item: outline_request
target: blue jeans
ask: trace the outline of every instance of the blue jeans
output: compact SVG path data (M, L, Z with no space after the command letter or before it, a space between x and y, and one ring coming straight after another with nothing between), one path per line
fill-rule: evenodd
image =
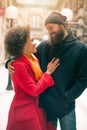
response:
M59 121L61 130L76 130L76 119L75 110L73 110L68 114L63 117L64 118L58 119ZM56 128L57 128L57 119L52 121Z

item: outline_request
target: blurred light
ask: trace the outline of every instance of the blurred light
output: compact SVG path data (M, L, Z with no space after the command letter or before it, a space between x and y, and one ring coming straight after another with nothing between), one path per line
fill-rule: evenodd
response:
M5 8L1 8L0 6L0 16L3 16L5 13Z
M40 43L40 41L38 39L34 39L33 41L36 45L36 48Z
M65 16L67 17L67 21L71 21L73 18L73 11L72 10L68 8L63 8L65 9L62 9L60 13Z
M16 7L11 5L12 6L8 6L6 9L6 17L9 19L15 19L17 16L18 15L18 11Z
M43 37L43 40L48 40L48 35L46 33Z
M56 5L57 4L57 0L52 0L54 1L50 0L15 0L18 2L16 3L27 4L40 5Z

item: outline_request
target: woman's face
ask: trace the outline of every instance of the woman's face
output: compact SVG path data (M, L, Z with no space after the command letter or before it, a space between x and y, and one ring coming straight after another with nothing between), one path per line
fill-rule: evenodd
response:
M32 53L36 53L37 52L36 48L36 44L31 40L29 39L31 38L28 38L23 50L23 54L24 53L28 55L30 55Z

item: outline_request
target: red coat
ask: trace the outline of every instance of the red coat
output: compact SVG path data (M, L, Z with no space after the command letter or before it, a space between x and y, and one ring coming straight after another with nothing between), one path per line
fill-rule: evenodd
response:
M38 107L38 96L43 92L49 87L53 86L54 82L52 78L49 74L45 73L42 75L41 79L37 82L36 82L33 71L32 70L31 66L29 62L25 56L23 56L19 58L13 63L14 68L15 66L15 71L13 75L12 76L12 82L13 80L15 94L12 102L11 105L9 112L7 127L7 129L5 130L49 130L49 128L47 128L48 124L47 120L46 122L46 117L42 109ZM50 130L54 130L53 129L51 125L53 124L51 124Z

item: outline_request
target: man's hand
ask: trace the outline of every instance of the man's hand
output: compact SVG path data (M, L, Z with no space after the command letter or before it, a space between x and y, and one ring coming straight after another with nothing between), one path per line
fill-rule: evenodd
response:
M10 64L13 64L11 63L15 61L13 60L11 60L8 64L8 70L10 74L13 74L14 72L14 67Z

